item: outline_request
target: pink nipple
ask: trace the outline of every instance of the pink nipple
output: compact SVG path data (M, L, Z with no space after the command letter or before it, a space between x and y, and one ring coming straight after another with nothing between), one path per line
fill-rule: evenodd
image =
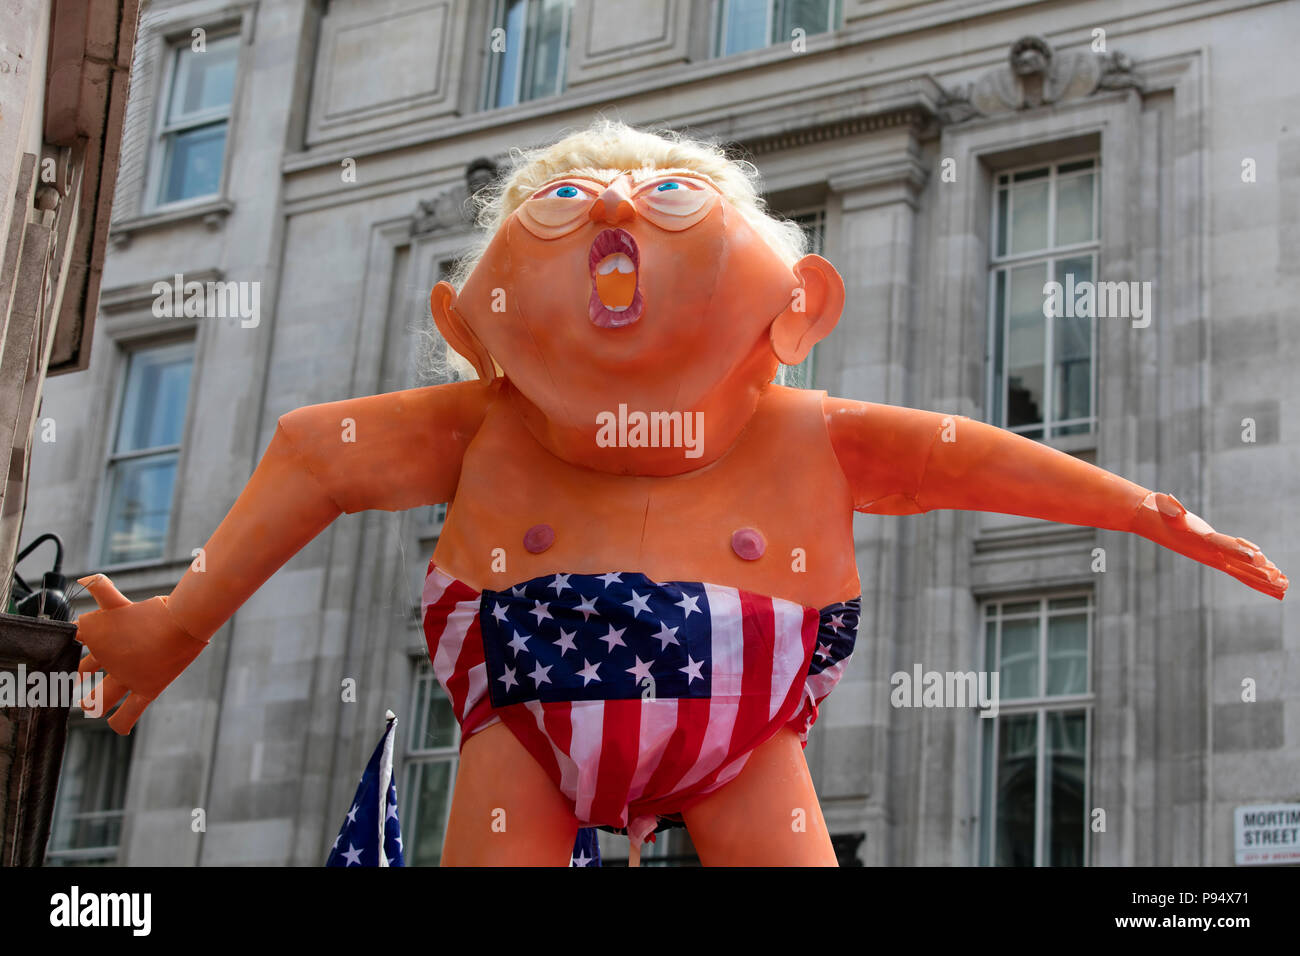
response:
M555 532L549 524L543 523L535 525L528 529L523 538L523 545L528 552L535 554L543 552L550 548L554 542Z
M738 556L747 561L754 561L761 557L766 549L766 542L761 532L753 528L741 528L734 532L731 540L732 548Z

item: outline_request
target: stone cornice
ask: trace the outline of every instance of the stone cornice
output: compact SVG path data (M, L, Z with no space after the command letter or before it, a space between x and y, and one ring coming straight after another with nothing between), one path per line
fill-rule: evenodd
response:
M175 279L175 275L167 275L129 285L106 288L102 291L99 301L99 311L106 316L135 312L148 309L158 295L152 290L155 283L161 281L170 283ZM183 273L185 281L207 282L224 280L223 270L210 268Z
M846 211L895 202L904 202L915 207L918 193L928 178L928 172L915 155L908 153L899 157L881 161L832 175L828 180L830 190L843 196L843 207Z
M735 141L749 153L755 156L836 140L889 128L910 127L920 131L935 115L918 105L815 124Z

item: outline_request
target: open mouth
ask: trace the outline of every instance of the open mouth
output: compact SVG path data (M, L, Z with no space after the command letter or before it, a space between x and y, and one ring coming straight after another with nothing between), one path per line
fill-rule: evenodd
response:
M589 314L592 322L599 327L612 328L629 325L637 321L644 310L644 300L638 284L639 252L632 236L625 229L604 229L594 240L589 255L589 271L592 281L592 289L589 300Z

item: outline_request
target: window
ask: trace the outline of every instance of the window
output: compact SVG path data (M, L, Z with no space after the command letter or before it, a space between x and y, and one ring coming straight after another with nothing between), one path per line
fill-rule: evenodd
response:
M122 393L107 474L108 501L102 559L106 565L153 560L163 557L171 512L178 457L187 408L194 346L189 342L133 351L128 355L126 380Z
M1077 283L1095 280L1099 244L1097 159L1089 158L1001 173L996 180L993 222L990 304L990 378L988 399L992 423L1036 439L1091 433L1095 420L1095 318L1068 315L1045 319L1045 284L1059 281L1068 296Z
M999 675L999 716L978 719L982 729L980 848L980 865L1041 866L1081 866L1087 863L1089 714L1092 701L1089 682L1092 598L1086 593L987 604L984 613L984 668Z
M446 502L428 506L422 509L427 536L436 544L446 520L448 506Z
M239 38L232 35L208 40L203 52L195 52L189 40L173 48L164 106L160 119L155 204L163 205L217 195L220 189L234 87Z
M494 12L485 108L498 108L560 93L564 89L569 22L572 0L497 0Z
M807 251L811 254L823 255L825 228L825 209L814 210L789 214L788 218L801 226L807 239ZM776 382L789 387L812 388L816 345L805 360L796 366L780 366Z
M832 31L838 28L841 3L837 0L721 0L715 49L716 56L725 56L790 42L796 29L802 29L807 36Z
M134 737L115 734L102 722L74 718L70 723L57 792L50 839L46 851L46 865L110 865L117 862L124 812L127 780Z
M411 711L413 717L407 744L403 797L403 833L405 862L409 866L438 866L440 861L458 756L459 730L451 704L438 682L426 655L416 659Z
M646 867L697 867L701 865L688 831L684 828L670 828L656 832L654 844L644 844L641 850L640 865ZM625 860L629 847L627 836L620 835L615 838L619 845L621 855Z

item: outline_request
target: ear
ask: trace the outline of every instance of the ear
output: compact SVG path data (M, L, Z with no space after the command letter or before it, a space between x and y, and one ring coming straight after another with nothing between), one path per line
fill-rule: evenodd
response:
M774 319L770 328L770 338L773 351L784 365L797 365L806 358L815 344L831 333L840 318L845 296L843 280L830 262L820 256L810 254L801 259L792 268L801 285L793 292L791 304Z
M433 289L430 298L431 311L437 328L452 349L471 362L481 380L487 384L496 378L496 363L455 307L456 295L455 288L445 281L439 281Z

